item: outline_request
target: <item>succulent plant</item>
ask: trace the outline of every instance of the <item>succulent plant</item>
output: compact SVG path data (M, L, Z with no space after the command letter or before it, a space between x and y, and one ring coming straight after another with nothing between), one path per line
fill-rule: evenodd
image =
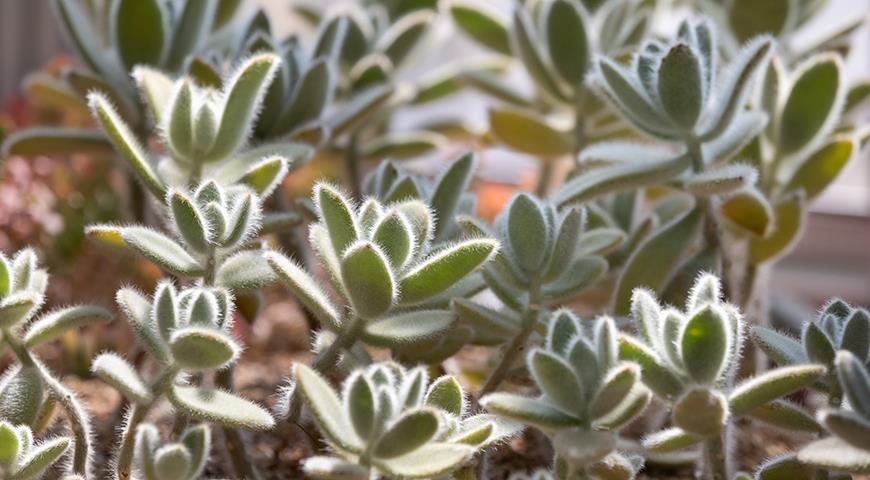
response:
M425 369L419 367L408 370L388 361L355 372L345 380L341 398L318 373L303 364L296 364L294 371L295 385L324 437L336 451L337 457L311 457L304 462L305 472L315 478L369 479L374 474L386 478L431 478L446 475L468 463L474 454L513 435L517 429L513 424L484 413L467 417L465 393L454 377L443 376L429 384Z
M0 421L0 476L5 479L16 480L23 480L40 478L44 472L60 459L73 443L69 437L58 437L44 440L35 444L33 433L28 425L14 425L6 421Z
M115 146L136 173L140 181L158 198L162 198L170 187L185 188L211 178L225 185L244 184L266 197L283 178L291 164L307 159L311 153L310 147L289 143L266 144L250 148L245 148L254 127L255 118L281 60L273 54L258 54L241 63L220 90L200 86L186 77L175 81L159 71L146 67L138 67L132 74L154 118L166 155L156 158L144 149L129 127L119 115L107 97L99 93L91 93L88 98L93 114Z
M764 326L753 326L750 332L753 341L775 364L785 366L811 363L823 365L827 368L827 373L815 387L826 393L829 407L838 408L842 405L843 393L835 362L839 351L849 351L864 362L870 360L870 315L865 309L852 307L841 299L832 299L822 309L818 317L803 324L800 338L798 339Z
M115 476L128 479L134 456L137 430L157 401L165 396L179 413L201 421L228 427L258 430L272 428L274 421L270 413L255 403L220 388L201 387L190 381L190 375L226 369L237 360L241 348L229 332L233 322L233 300L231 292L222 288L193 287L179 290L170 281L164 281L156 288L153 297L149 298L132 288L120 289L117 295L117 301L139 343L160 366L159 371L149 379L143 378L133 365L115 353L103 353L94 360L92 370L101 379L121 392L131 405L122 428L115 458ZM150 449L151 441L150 436L146 441Z
M494 393L481 398L481 404L490 411L544 431L551 440L558 459L567 465L567 478L633 478L641 465L632 457L617 451L617 431L638 416L646 407L652 395L640 381L640 367L632 362L621 361L618 357L618 334L613 320L607 317L600 317L594 322L582 322L572 311L562 309L553 313L549 321L545 346L531 350L527 359L528 368L541 392L540 397L534 398L508 393Z
M52 0L59 23L84 66L71 68L57 78L42 74L31 77L28 82L30 89L50 92L49 97L59 99L62 104L84 106L86 97L94 90L111 99L124 122L132 126L137 135L148 131L148 110L142 106L129 74L139 65L175 73L181 72L189 56L207 47L213 40L212 34L231 22L240 4L238 0L197 1L127 0L97 0L85 2L77 0ZM93 130L56 127L37 127L17 132L4 145L4 152L25 155L48 154L64 154L76 152L112 151L105 136Z
M110 312L100 307L88 306L74 306L55 310L35 318L44 301L48 280L47 272L39 268L35 252L29 249L19 251L11 260L0 252L0 355L8 347L16 362L0 377L0 419L4 422L0 430L8 435L29 434L20 438L18 445L10 442L3 468L13 478L29 478L37 476L72 445L72 471L85 476L91 471L91 424L87 413L74 393L65 387L57 377L36 356L33 351L38 346L58 338L68 330L91 324L109 321L112 317ZM64 411L72 438L57 439L33 450L33 430L40 431L50 426L56 405Z
M829 437L815 441L805 446L798 452L797 459L801 462L825 469L860 474L870 473L870 444L867 440L870 435L870 377L866 366L867 358L866 352L862 355L857 355L848 350L842 350L836 353L835 365L837 378L848 402L850 409L834 407L821 410L818 415L819 420L832 435Z
M722 300L719 278L708 274L699 277L688 297L685 311L661 307L652 294L644 290L635 291L632 302L632 317L638 333L637 337L623 334L620 339L620 357L641 365L643 381L658 397L670 404L673 427L647 436L643 441L644 447L653 452L671 451L704 442L703 465L705 478L720 479L730 478L725 449L731 419L765 408L771 417L786 417L795 415L795 409L778 402L779 398L793 391L811 384L824 374L825 366L812 364L790 366L771 370L733 386L735 373L743 346L743 319L739 311ZM778 425L787 426L789 422L783 421Z
M583 234L585 223L584 209L575 206L559 213L552 204L543 202L526 193L519 193L512 198L496 221L494 236L501 242L502 248L496 258L483 272L488 286L510 310L501 312L462 298L453 299L453 307L462 319L471 325L478 343L505 344L502 357L482 389L483 394L494 391L504 379L516 358L539 323L541 311L548 305L569 299L594 283L607 269L607 262L599 256L581 251L578 246ZM476 235L489 235L489 227L467 217L463 220L464 228Z
M333 288L347 308L337 307L312 276L291 259L278 253L268 253L266 258L279 278L335 338L319 353L314 368L321 373L333 368L343 352L359 342L380 347L405 349L445 334L454 322L454 314L449 310L437 307L451 297L457 286L462 292L462 281L490 259L498 251L498 242L488 238L473 238L436 247L431 241L435 226L435 219L427 205L419 200L410 200L386 206L371 198L357 207L336 188L322 183L315 186L313 197L319 221L310 227L310 242ZM296 417L298 400L288 412L292 418Z
M207 425L199 425L186 429L179 437L178 442L161 445L159 432L156 426L149 424L142 424L137 428L136 441L136 448L142 471L146 480L194 480L200 477L206 465L211 447L211 433Z

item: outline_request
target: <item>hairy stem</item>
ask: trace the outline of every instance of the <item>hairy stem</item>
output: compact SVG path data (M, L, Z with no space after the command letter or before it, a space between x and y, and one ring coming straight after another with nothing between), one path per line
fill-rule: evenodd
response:
M89 473L89 466L91 439L90 422L84 409L73 392L69 390L51 374L47 367L34 357L20 341L7 328L2 331L2 338L20 363L24 366L31 366L36 367L43 381L48 388L50 397L64 408L74 442L72 460L72 467L73 473L87 477Z
M556 159L552 158L539 159L539 174L535 191L535 195L542 198L546 198L550 184L552 183Z
M708 438L703 445L703 464L696 477L700 479L709 480L728 480L727 454L723 438L724 434Z
M539 279L533 279L529 289L529 298L523 316L520 330L503 350L501 359L484 384L479 394L481 397L496 390L506 378L512 366L518 357L525 349L526 344L538 320L541 308L541 287Z
M151 387L152 395L152 401L146 404L132 404L132 405L122 427L117 452L115 456L115 467L116 479L125 480L130 479L134 455L136 430L141 422L142 423L153 406L174 383L178 375L178 367L171 367L163 371Z
M360 168L359 147L359 142L358 135L354 133L350 137L345 153L344 159L346 172L348 176L348 182L353 198L359 200L362 196L362 181Z
M242 432L234 428L224 427L222 430L225 441L225 445L235 472L237 477L249 480L257 480L261 478L260 473L250 461L246 446L247 444ZM232 366L218 372L215 377L215 382L217 386L229 391L234 391L234 367Z

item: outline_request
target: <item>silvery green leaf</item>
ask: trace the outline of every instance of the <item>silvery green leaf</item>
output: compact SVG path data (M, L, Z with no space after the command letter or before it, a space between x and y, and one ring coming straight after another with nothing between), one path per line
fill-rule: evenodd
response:
M808 322L804 327L801 340L808 359L812 362L827 365L833 365L837 347L834 340L816 322Z
M513 22L513 27L511 31L512 49L516 56L523 62L527 71L537 85L554 99L565 99L566 95L551 66L547 61L542 49L529 14L521 4L514 9Z
M175 385L169 390L169 399L176 408L196 419L228 427L256 430L266 430L272 428L275 422L271 415L258 404L224 391L198 387L188 387Z
M686 448L698 443L703 440L679 428L674 427L651 434L647 435L643 438L642 443L645 449L650 452L661 453Z
M75 0L56 0L55 4L60 18L70 39L75 46L78 54L93 71L107 74L119 70L116 66L112 72L108 71L112 62L106 59L99 37L92 34L97 26L93 24L83 4Z
M190 454L182 444L172 443L159 447L154 453L154 472L157 478L168 480L184 480L189 478L187 474L191 468L192 459Z
M257 233L261 212L261 207L259 199L252 193L246 192L235 199L235 204L226 219L227 220L226 231L223 238L219 239L221 245L227 248L233 247L242 244Z
M525 93L517 89L511 84L495 74L490 72L477 70L470 70L462 73L461 77L461 81L465 84L476 89L485 94L514 106L521 107L527 107L531 106L532 102Z
M825 136L834 126L842 109L845 92L844 69L841 58L834 54L821 54L807 60L797 67L796 78L791 88L780 115L778 140L780 150L787 155L800 151L809 145L815 144L816 140Z
M692 244L700 230L703 214L700 209L694 208L661 227L647 238L634 252L629 258L619 280L615 301L614 310L616 314L624 314L628 312L632 293L636 287L646 287L658 291L664 288L669 273L674 271L679 261L683 256L687 247Z
M533 197L524 193L520 193L513 198L507 206L506 231L509 249L517 264L528 273L533 274L541 270L549 256L554 235L555 235L544 211L546 207Z
M64 154L71 152L102 154L114 152L113 145L104 133L88 129L82 129L47 127L34 127L15 131L4 139L0 153L5 157L16 155L31 157L39 155L49 155Z
M345 104L329 119L328 124L334 137L338 137L343 134L353 130L360 126L372 114L377 111L391 99L394 93L394 89L392 85L375 85L355 95Z
M221 331L207 327L186 326L175 330L169 340L169 344L175 363L185 370L196 372L208 371L221 368L234 361L240 352L240 348L233 339Z
M93 360L91 370L96 376L116 389L125 396L128 400L140 404L147 404L151 402L152 398L151 390L140 376L134 367L118 355L111 353L103 353Z
M481 398L481 405L488 410L508 418L538 427L548 429L569 427L573 425L579 425L580 421L572 416L566 414L554 406L539 399L530 398L508 393L494 393Z
M392 306L396 299L398 293L390 266L387 258L380 247L370 242L361 241L348 247L341 260L341 277L352 305L357 316L368 319L377 317L387 312Z
M345 384L350 386L346 388L344 396L344 404L347 411L348 418L356 433L362 440L368 440L375 427L377 405L374 394L373 387L364 374L358 373L346 380Z
M43 396L45 391L44 382L39 368L31 366L14 366L10 372L4 375L0 384L0 413L3 419L17 425L33 425L40 413L40 408L44 402Z
M519 319L512 316L503 311L497 311L464 298L454 298L451 303L452 307L462 322L469 324L473 328L475 335L475 343L486 345L502 343L513 336L519 330Z
M417 479L435 478L448 473L458 468L469 460L475 452L474 448L464 445L444 443L429 443L405 455L385 460L377 460L378 468L388 473L402 478Z
M686 131L692 132L705 104L705 83L703 78L703 68L698 54L691 46L684 43L678 43L669 50L663 57L659 66L657 84L658 97L664 110L672 121Z
M462 194L467 191L477 164L477 159L475 153L469 151L456 158L450 165L439 177L431 197L432 210L439 221L436 223L434 235L436 240L443 240L459 208Z
M288 108L279 121L277 127L279 132L286 133L319 119L326 106L331 102L334 91L335 75L329 62L324 59L318 59L304 72L296 85Z
M652 392L641 384L636 384L629 392L622 402L613 407L610 411L594 420L594 425L595 429L600 430L617 430L628 424L641 415L649 404L652 398Z
M325 227L331 240L333 251L340 256L347 247L359 237L359 228L354 214L354 210L347 198L335 188L325 184L315 185L314 196L319 216Z
M711 169L701 173L689 175L683 182L685 189L690 193L699 196L709 196L726 194L734 192L750 186L754 185L758 177L758 171L753 167L748 165L738 164L734 164L716 169Z
M535 349L529 355L527 363L535 381L542 391L544 398L562 411L571 416L581 417L585 410L586 404L586 396L592 393L585 391L583 385L570 364L557 355L542 349Z
M128 126L124 122L106 98L101 94L95 92L88 95L88 101L90 109L120 154L124 157L146 186L156 197L161 198L165 197L165 188L162 182L158 177L147 154Z
M215 18L218 8L218 4L228 2L186 2L174 24L174 30L172 34L172 40L168 50L165 63L168 70L173 71L177 70L181 67L188 55L195 53L207 36Z
M143 295L131 288L121 288L116 294L116 302L121 310L125 315L137 339L155 358L164 363L169 362L169 355L168 348L151 321L151 304Z
M166 74L159 70L142 65L139 65L132 70L131 75L143 98L143 102L147 107L154 123L158 125L165 121L166 109L168 103L166 100L172 96L174 85L173 80Z
M722 432L729 420L730 414L727 400L721 392L703 387L692 387L683 394L674 404L671 414L671 418L674 425L696 436L704 438L711 438L722 434Z
M735 341L731 326L725 312L717 306L708 304L692 315L684 325L679 338L679 349L683 364L692 378L701 384L716 384L722 376L729 360L728 356Z
M870 352L870 315L866 309L857 309L850 314L843 327L840 343L840 349L849 351L860 360L867 361L868 352Z
M123 228L121 232L124 242L129 246L144 256L169 272L184 277L196 277L202 275L203 269L199 262L193 257L180 245L170 238L163 234L147 227L132 226Z
M625 363L609 371L601 383L601 386L591 399L590 406L590 415L594 418L598 418L603 416L618 407L628 396L640 379L640 369L637 365L630 363Z
M264 255L267 252L256 250L243 250L222 261L215 276L215 284L236 291L244 291L257 290L275 282L278 278L275 272Z
M729 402L732 412L736 415L743 415L762 405L774 400L802 387L809 385L826 372L825 367L820 365L798 365L800 366L781 367L767 372L744 382L737 386L729 395Z
M208 223L199 207L195 204L193 200L186 195L178 191L169 191L168 202L173 223L176 227L187 245L198 251L203 251L208 247L210 234Z
M192 88L189 82L183 80L178 83L174 96L169 102L167 122L164 134L166 144L175 156L184 161L190 161L194 149L193 140L193 107Z
M5 420L0 425L0 453L0 465L4 470L13 467L20 453L21 447L18 435L14 427Z
M775 400L755 408L749 411L745 414L753 419L762 421L775 426L791 430L802 431L814 433L818 433L824 430L818 422L813 417L801 407L785 400Z
M603 432L591 431L584 428L574 428L572 429L561 429L557 431L553 438L554 449L561 459L578 469L583 469L601 460L613 451L616 447L616 436L610 432Z
M845 394L850 404L855 411L861 413L865 418L870 418L870 376L860 360L854 356L851 352L845 351L841 351L837 353L836 364L837 376Z
M563 355L567 353L569 348L578 335L582 333L581 329L580 320L571 310L565 309L560 309L553 313L551 317L548 321L548 328L545 340L545 348L550 351L558 355Z
M578 241L584 228L585 218L584 210L577 208L569 208L561 220L558 226L558 230L555 234L554 242L551 256L544 276L543 277L545 281L551 281L557 279L566 269L571 264L573 259L579 256L576 251Z
M68 330L96 323L104 323L112 320L112 314L104 308L92 306L73 306L51 312L30 324L23 339L25 344L28 348L53 340Z
M571 153L575 150L569 131L562 130L555 126L548 120L540 115L531 111L514 108L503 107L489 110L489 124L493 134L500 141L506 145L521 152L536 156L547 157L559 156Z
M762 112L752 111L745 111L736 115L728 129L720 135L702 146L703 156L712 164L726 162L742 151L752 140L758 136L768 123L770 117Z
M270 54L259 54L250 58L238 67L232 77L227 81L223 92L224 98L220 120L214 142L207 154L208 160L212 161L221 160L231 155L246 141L253 125L253 120L268 87L280 62L277 56Z
M835 436L858 448L865 448L870 442L870 420L867 419L856 413L844 410L823 410L819 415L820 422Z
M675 134L674 128L670 120L660 113L639 84L624 67L606 58L599 58L597 62L596 82L603 87L610 101L614 103L621 113L637 127L654 136L664 139L673 139Z
M747 43L733 59L727 68L722 84L718 90L715 101L718 105L711 113L703 127L702 140L711 140L718 137L732 125L732 121L736 114L743 109L750 85L756 72L768 57L773 47L773 40L765 35L754 39Z
M584 232L578 240L575 256L589 256L598 255L603 256L608 254L619 248L626 240L627 236L622 230L615 228L595 228L595 229Z
M217 134L218 122L217 114L209 103L204 103L199 108L194 115L192 133L192 140L193 148L199 156L210 150L213 144Z
M251 166L239 180L239 183L246 185L263 198L268 197L278 186L284 178L289 170L289 167L287 159L277 156L265 158Z
M421 9L412 13L408 13L399 18L384 31L375 46L376 50L383 52L398 69L411 55L418 45L434 19L434 13L426 9Z
M351 91L359 91L373 85L388 83L395 72L393 64L386 55L379 53L372 53L367 55L354 64L348 75L350 77ZM419 99L420 91L418 90L415 100Z
M363 331L363 338L367 343L377 346L387 347L400 346L404 344L413 344L445 333L455 321L455 315L450 310L414 310L396 314L367 323Z
M365 143L359 151L362 156L375 159L390 158L397 160L421 156L444 147L447 143L447 138L438 133L427 131L408 131L406 132L389 132L379 136Z
M458 418L462 417L466 406L466 401L464 391L461 385L455 377L448 375L444 375L432 382L427 391L425 397L425 404L440 409Z
M414 252L415 242L412 227L406 218L399 211L395 210L384 215L377 224L372 227L371 234L372 241L380 247L394 269L400 269L407 264Z
M436 411L424 407L405 413L392 424L377 440L372 453L377 459L388 459L402 456L412 452L431 440L439 428L440 421Z
M296 382L296 387L310 410L320 430L328 441L340 449L352 452L362 452L363 445L346 416L340 400L334 391L320 375L309 367L297 362L294 366L294 378Z
M798 461L796 457L796 453L786 453L769 459L762 463L756 470L756 474L755 478L759 480L811 480L815 479L818 472L812 466L804 464Z
M448 8L453 20L459 28L477 43L496 52L506 56L511 56L510 39L507 26L508 20L501 17L498 11L487 9L482 5L462 0L454 0L448 3Z
M0 301L0 327L6 329L17 325L27 319L43 301L40 297L30 292L19 292L7 296Z
M560 277L551 282L546 284L542 289L543 295L550 299L560 299L569 298L579 293L593 284L602 277L607 270L608 265L606 260L600 257L594 256L589 256L576 259L570 263L567 268Z
M141 64L160 66L170 39L169 24L169 13L165 11L164 4L157 0L120 0L112 3L110 15L111 25L112 44L116 46L117 52L127 71L132 70L134 66Z
M69 438L62 437L52 439L43 441L31 449L24 458L20 458L18 467L14 475L10 478L14 480L23 479L37 478L63 455L69 448L72 442Z
M808 361L804 352L803 346L799 342L788 336L766 327L758 326L754 326L749 330L754 343L777 365L789 365L805 363Z
M858 474L865 473L870 473L870 453L866 450L855 447L836 437L830 437L814 441L803 447L798 453L798 460L805 463L826 469L849 472Z
M399 282L400 304L405 305L413 305L426 300L444 291L488 261L498 249L498 244L495 240L487 239L470 239L438 251L423 261L406 274Z
M671 399L680 394L683 389L682 380L677 376L657 357L655 353L636 339L623 334L620 338L619 354L621 359L638 363L641 367L642 381L657 395L664 399Z
M394 203L414 199L418 199L422 198L421 187L416 178L409 176L399 176L393 186L388 190L387 194L383 197L384 203Z
M620 164L593 170L583 175L578 176L566 182L554 195L554 202L560 207L575 203L584 203L608 194L628 191L669 181L683 172L689 167L691 162L688 156L680 155L661 162L635 162Z
M543 5L541 15L544 20L544 35L547 45L550 59L555 69L565 82L577 89L582 88L590 59L590 42L587 36L587 27L590 23L585 12L580 4L566 0L557 0Z

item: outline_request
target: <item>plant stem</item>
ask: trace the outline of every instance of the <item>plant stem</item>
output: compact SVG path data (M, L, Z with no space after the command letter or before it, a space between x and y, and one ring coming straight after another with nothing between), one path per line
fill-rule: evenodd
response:
M19 362L24 366L35 367L46 385L50 391L50 395L65 411L74 440L72 467L73 472L87 478L89 471L90 445L91 434L90 423L86 413L73 392L69 390L59 381L52 376L47 367L37 360L9 329L3 329L1 338L9 347Z
M725 433L712 437L706 440L703 445L703 463L702 468L697 478L708 480L728 480L726 453L725 445L723 441L723 437Z
M353 198L359 200L362 196L362 182L360 168L359 148L358 143L359 143L358 134L355 133L350 136L348 144L346 148L344 159L346 171L348 178L348 182Z
M243 437L242 432L234 428L224 427L222 430L225 441L225 445L237 477L249 480L257 480L261 478L259 472L249 460L246 445L247 443ZM215 381L216 385L229 391L234 391L233 384L234 370L233 365L216 373Z
M539 174L535 191L535 195L541 198L545 198L548 192L548 187L552 182L555 166L556 159L552 158L544 158L539 160Z
M148 413L157 401L174 383L179 371L177 367L170 367L163 371L156 381L151 385L152 399L148 404L133 404L126 418L121 432L120 445L116 454L115 464L116 478L123 480L129 480L134 454L136 428L146 417Z
M541 287L539 278L534 278L531 282L528 301L523 316L520 330L503 350L502 357L479 392L479 398L496 390L505 379L517 357L525 350L526 344L538 320L541 307Z

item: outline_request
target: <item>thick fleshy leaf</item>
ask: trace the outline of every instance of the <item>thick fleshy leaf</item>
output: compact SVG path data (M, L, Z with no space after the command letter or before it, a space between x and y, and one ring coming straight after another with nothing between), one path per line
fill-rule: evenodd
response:
M489 110L489 124L494 135L504 144L523 153L544 157L553 157L572 153L574 148L568 132L560 130L549 123L547 119L528 111L502 108Z
M509 338L516 333L519 327L519 322L506 313L497 311L463 298L454 298L452 302L452 308L457 314L461 321L471 326L475 333L475 342L484 339L491 339L497 343Z
M804 350L808 359L812 362L827 365L833 365L836 354L836 349L835 340L831 338L827 332L818 323L812 322L808 322L804 327L801 338Z
M257 250L243 250L222 261L215 276L215 284L236 291L247 291L256 290L272 284L279 278L265 257L266 252Z
M474 271L488 260L498 250L498 244L495 240L487 239L474 239L461 242L439 251L419 264L402 278L399 283L400 303L404 305L416 304L426 300L446 290Z
M454 0L449 3L449 11L456 25L471 38L479 44L503 55L510 56L511 52L510 41L506 19L500 17L498 12L484 9L482 4Z
M319 283L309 274L292 260L276 252L266 252L265 257L279 278L291 291L298 300L322 322L334 330L340 329L341 317L330 299L323 291Z
M546 285L541 289L544 296L550 299L561 299L568 298L577 294L593 284L602 277L607 270L608 265L606 260L600 257L594 256L590 256L577 259L569 264L566 271L558 278L554 281Z
M636 126L651 135L666 139L672 138L674 134L674 129L669 119L664 117L656 108L636 80L620 65L606 58L599 58L597 64L597 82L604 87L609 98L621 112L625 116Z
M768 357L775 363L781 366L806 363L807 359L802 346L798 341L788 336L768 328L760 326L753 326L750 330L750 334L756 346L763 350Z
M446 310L416 310L398 314L367 323L364 329L363 338L366 342L377 346L390 347L416 343L445 333L456 319L452 311Z
M456 378L452 376L446 375L435 380L430 386L425 397L425 403L430 406L440 409L458 418L462 416L465 406L464 390Z
M362 443L355 433L346 416L340 400L334 391L322 377L308 366L296 362L294 366L294 378L296 382L296 387L301 394L320 429L330 443L343 450L353 452L362 452Z
M169 103L167 122L163 136L167 145L172 152L183 161L190 161L194 146L193 135L192 87L189 81L180 81L174 96Z
M573 259L578 256L577 247L577 243L584 228L585 219L585 215L583 210L579 208L568 209L558 226L558 231L554 232L554 239L552 251L546 270L544 277L544 281L552 281L559 277L571 264Z
M176 385L171 388L169 395L170 400L176 408L196 419L228 427L255 430L266 430L272 428L275 422L271 414L258 404L224 391L198 387L185 387Z
M170 191L168 201L173 223L176 227L186 243L198 251L204 251L210 243L208 239L211 236L209 230L209 224L201 211L191 198L180 192L176 191Z
M845 86L842 61L838 55L830 54L821 54L808 60L797 68L796 79L789 93L779 119L779 147L783 154L789 154L797 152L827 133L834 125L842 107Z
M734 192L754 185L757 180L758 175L756 169L748 165L737 164L733 164L722 168L712 169L702 173L692 175L685 179L684 183L686 190L695 195L704 196L709 196L726 194Z
M864 309L857 309L848 318L843 326L842 337L840 343L840 349L849 351L860 360L867 360L868 353L870 353L870 313Z
M24 337L24 343L29 348L53 340L68 330L91 324L109 322L112 318L112 314L104 308L91 306L74 306L52 312L31 323Z
M529 369L545 397L561 410L573 416L581 417L585 411L585 396L591 394L585 391L571 365L558 356L543 349L535 349L529 356L528 361Z
M620 278L616 293L614 310L616 314L623 315L629 313L631 296L635 288L644 287L659 291L665 287L665 283L670 273L674 271L689 245L693 243L700 230L703 214L700 209L694 208L681 216L662 226L642 243L629 258Z
M745 42L758 35L767 34L778 36L788 24L791 9L798 8L795 4L787 0L770 0L762 3L758 3L751 0L735 0L729 4L728 13L728 23L730 30L735 36L738 42Z
M667 366L663 365L656 355L639 341L623 334L620 338L619 354L621 359L635 362L641 365L642 381L660 397L668 399L676 397L683 389L682 382Z
M759 480L812 480L817 478L817 471L811 466L804 464L797 460L795 453L786 453L769 459L757 468L755 477Z
M264 198L269 196L277 187L284 178L289 170L289 165L287 159L278 156L266 158L251 166L239 180L239 182L249 187L260 196Z
M846 397L854 410L861 413L866 418L870 418L870 375L862 364L851 352L845 351L839 351L836 360L837 375Z
M189 326L175 330L169 340L170 348L176 363L185 370L196 372L215 370L223 367L234 360L239 353L240 348L233 339L223 332L207 327L197 327Z
M191 467L192 460L190 454L183 445L176 443L171 443L160 447L154 452L153 470L156 477L165 480L184 480L188 478L187 474Z
M852 157L857 148L856 142L852 139L841 138L828 143L817 150L804 160L786 183L785 191L803 190L806 195L807 199L812 199L824 191L836 178Z
M341 480L367 480L371 477L369 469L354 463L345 461L338 458L319 456L315 456L304 459L303 463L303 470L314 478Z
M579 3L562 0L558 0L545 4L543 15L545 27L544 31L550 58L555 69L565 82L576 88L582 88L590 59L590 42L587 36L587 26L589 22Z
M539 87L549 94L552 98L561 99L566 96L543 52L530 15L522 5L517 5L514 11L513 24L511 32L512 48L513 52L524 64L528 73Z
M702 439L691 434L679 428L670 428L645 436L642 441L643 447L650 452L663 453L685 448L699 443Z
M193 257L180 245L166 235L146 227L133 226L122 228L122 238L126 244L150 260L171 273L185 277L196 277L202 275L204 269L197 260Z
M628 424L641 415L649 404L652 398L652 394L650 390L641 384L636 384L622 402L613 407L610 411L595 420L593 426L599 430L617 430Z
M529 194L521 193L514 198L507 207L506 232L510 249L505 252L512 256L515 262L529 274L538 273L544 266L544 262L548 260L552 241L555 233L546 216L545 207Z
M393 94L394 90L391 85L375 85L356 95L328 120L333 136L337 137L344 133L354 130L369 118L372 114L376 112L389 101Z
M130 288L122 288L116 294L116 301L120 309L125 315L138 341L153 355L161 362L168 362L169 354L167 346L154 327L151 320L151 302L137 291Z
M385 460L381 460L377 462L379 469L399 477L412 479L437 478L458 468L469 460L475 452L474 448L464 445L441 443L431 443L421 447L406 455Z
M347 412L348 418L356 433L360 438L365 440L369 438L375 426L376 416L376 408L373 388L366 376L362 374L358 374L346 380L350 387L346 390L344 402Z
M567 415L557 408L541 400L530 398L508 393L494 393L481 398L481 405L488 410L505 417L542 428L564 428L574 425L579 425L580 421L572 416Z
M438 413L434 410L423 408L406 413L402 416L388 429L384 432L375 445L372 454L379 459L388 459L398 457L412 452L433 438L439 427Z
M688 131L692 131L699 117L704 105L705 89L701 61L698 55L690 45L679 43L670 49L664 56L659 67L657 84L658 88L658 95L664 110L675 124Z
M341 255L347 247L359 237L357 221L353 213L353 209L346 197L336 189L326 184L317 184L313 194L320 218L328 232L335 254Z
M163 7L163 3L157 0L119 0L112 3L111 20L112 42L115 46L126 71L132 70L134 66L141 64L159 66L163 57L170 37L168 24L169 16Z
M69 448L72 442L69 438L62 437L44 441L34 447L25 457L21 459L16 474L9 478L14 480L21 479L27 479L39 477L44 471L59 459Z
M45 127L35 127L16 131L5 138L2 148L3 157L18 155L29 157L40 155L63 155L73 152L92 154L108 154L114 152L113 145L105 135L97 131L81 129Z
M378 246L369 242L361 242L348 247L341 261L341 277L355 312L360 318L374 318L387 312L393 304L397 293L394 279L387 258Z
M616 448L616 435L611 432L599 432L591 431L581 428L561 429L553 436L553 446L560 459L579 469L587 467L601 460Z
M636 364L626 363L610 371L603 380L599 389L595 394L590 404L590 415L594 418L598 418L608 413L620 405L627 397L631 391L640 380L640 369Z
M841 439L834 437L829 437L821 440L817 440L803 447L798 453L798 460L805 463L827 469L862 474L870 473L870 452L853 446Z
M776 400L750 410L746 415L754 419L762 421L785 429L815 433L823 432L823 429L815 419L807 412L800 407L794 404L784 400Z
M431 197L431 203L432 209L438 220L435 226L434 236L436 240L443 239L448 232L446 228L450 226L459 208L463 193L467 191L478 160L473 152L467 152L455 160L451 164L438 179Z
M405 266L410 259L416 242L413 236L413 228L405 217L398 211L393 211L385 215L371 231L372 241L380 247L390 262L394 269L399 269Z
M748 188L732 194L723 199L719 206L719 213L726 220L727 224L741 232L757 237L765 237L774 227L775 220L773 208L767 198L755 188Z
M867 419L856 413L844 410L824 410L819 415L820 422L834 435L852 445L859 448L865 448L870 442L870 420Z
M702 387L696 387L687 391L677 400L672 409L671 418L674 425L696 436L707 438L720 435L729 419L728 401L721 392Z
M18 435L14 426L5 421L0 424L0 467L7 469L13 466L19 454L21 447Z
M407 14L398 19L383 32L376 45L377 50L383 52L398 69L411 55L421 41L434 18L434 13L426 9L421 9L411 13Z
M774 369L742 383L735 388L729 396L729 401L732 411L735 415L743 415L758 407L812 383L825 373L826 369L820 365L800 365Z
M277 127L280 132L284 133L292 131L315 120L319 119L325 108L331 101L334 89L335 75L327 61L323 59L318 59L302 74L293 93L292 100L289 107L280 120Z
M0 414L3 420L22 425L33 425L40 412L40 408L44 402L43 396L45 391L43 380L39 368L32 366L17 367L2 378L3 382L0 386Z
M727 314L721 309L714 305L708 305L693 315L684 326L679 338L680 348L680 353L683 363L691 377L702 384L711 384L720 379L724 369L728 363L728 356L735 340Z
M224 159L236 151L246 140L254 123L253 119L260 105L280 61L278 57L272 54L259 54L250 58L238 67L233 77L225 84L223 109L221 113L219 126L213 143L208 153L208 159L214 161Z
M102 380L118 390L130 401L140 404L147 404L151 402L152 394L149 388L133 366L117 355L112 353L105 353L98 356L92 363L91 369L94 374Z

